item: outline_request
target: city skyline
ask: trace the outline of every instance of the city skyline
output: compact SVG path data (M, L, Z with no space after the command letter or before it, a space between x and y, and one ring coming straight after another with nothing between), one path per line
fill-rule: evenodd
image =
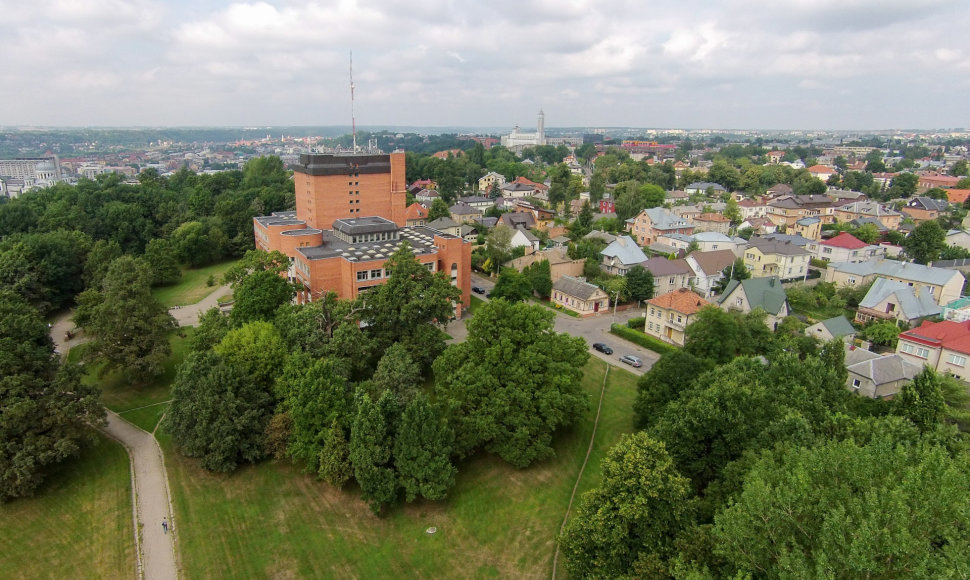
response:
M970 25L970 6L943 0L790 1L766 5L748 0L647 5L623 1L611 3L491 2L486 6L433 2L411 5L395 2L267 2L115 0L13 2L2 0L5 61L0 126L323 126L351 124L349 56L352 49L358 126L473 126L533 128L538 109L544 109L548 127L664 127L730 129L820 129L827 130L922 129L970 126L965 94L970 85L970 39L952 32Z

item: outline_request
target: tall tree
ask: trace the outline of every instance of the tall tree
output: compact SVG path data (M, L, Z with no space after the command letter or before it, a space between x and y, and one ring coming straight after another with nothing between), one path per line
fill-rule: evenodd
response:
M103 425L105 412L95 388L81 383L81 373L76 365L60 365L54 353L47 325L36 309L20 296L7 290L0 290L0 502L29 495L42 483L50 467L76 454L83 443L93 439L90 425Z
M374 402L365 392L359 391L355 397L357 414L352 427L349 450L355 478L361 487L362 497L376 515L382 515L386 505L394 501L397 495L397 478L391 462L391 454L393 434L380 404Z
M395 396L400 404L405 405L419 392L421 377L421 367L413 360L405 346L401 343L395 343L388 348L379 362L372 379L378 394L388 390Z
M551 277L551 267L548 260L539 260L531 264L522 270L529 282L532 290L539 296L543 298L549 298L552 288L553 283Z
M654 279L652 273L638 264L629 269L626 275L626 289L631 299L639 301L648 300L653 298L654 290Z
M434 198L428 212L428 221L430 222L441 218L450 217L450 209L448 203L440 198Z
M148 241L143 258L147 265L151 274L151 286L161 286L173 284L179 280L182 274L173 248L169 240L162 238L156 238Z
M925 366L921 372L915 376L913 380L903 385L898 397L893 401L896 412L912 421L922 431L931 431L941 424L946 414L946 406L942 387L943 379L931 367Z
M180 367L173 386L173 400L164 421L165 427L182 453L190 457L199 457L203 468L214 471L228 472L234 470L240 462L256 462L265 456L265 432L273 413L274 399L266 386L250 378L243 367L229 363L213 351L203 353L191 353Z
M405 408L394 440L393 457L401 486L404 490L406 501L411 502L419 497L430 500L439 500L445 498L449 489L454 486L456 470L450 459L454 437L452 430L444 421L437 407L428 402L424 395L420 394L409 402Z
M907 254L917 263L926 264L937 259L945 246L946 233L936 220L928 220L918 225L903 241L903 246Z
M529 299L533 294L532 286L528 277L514 268L507 267L502 269L497 281L491 292L491 299L497 299L501 298L514 302L523 301Z
M690 482L678 473L662 442L652 439L644 431L631 435L625 435L609 451L602 463L603 476L600 486L584 494L576 514L568 522L559 541L571 576L585 578L608 578L631 577L635 563L649 559L662 560L674 554L674 537L691 520Z
M106 362L102 374L119 367L129 382L144 382L162 373L162 364L171 352L167 334L177 325L165 308L151 295L149 271L141 262L129 256L123 256L112 263L102 283L101 291L90 304L89 314L82 317L83 327L95 337L86 351L87 358Z
M270 270L259 270L250 274L233 286L233 296L234 302L230 317L231 323L235 326L240 326L249 322L271 320L280 306L289 302L294 297L294 288L292 284L278 274Z
M434 364L436 399L443 404L456 435L456 454L466 456L479 447L495 453L516 467L524 467L553 455L552 436L557 429L574 424L588 408L589 400L580 385L582 369L589 356L584 340L553 331L554 312L542 307L494 299L481 308L468 324L468 340L450 345Z
M353 467L350 460L350 450L344 428L335 419L325 434L323 447L320 453L318 476L328 483L339 489L353 476Z

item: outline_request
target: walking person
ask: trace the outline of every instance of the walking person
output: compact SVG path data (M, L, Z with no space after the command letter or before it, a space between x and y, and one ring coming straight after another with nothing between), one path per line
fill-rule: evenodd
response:
M162 525L163 531L167 536L168 529L168 525L167 520L163 518Z

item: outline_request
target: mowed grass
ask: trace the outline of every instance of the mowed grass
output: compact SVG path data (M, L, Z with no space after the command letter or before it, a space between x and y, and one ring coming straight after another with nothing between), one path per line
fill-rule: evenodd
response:
M195 304L207 296L222 284L222 277L229 268L236 264L238 260L233 260L195 269L182 269L182 276L178 283L170 286L160 287L153 289L152 294L160 302L167 307ZM208 282L211 275L214 280L215 284L209 287Z
M163 365L164 372L150 383L142 385L127 384L120 372L112 372L102 377L98 376L101 364L90 364L82 380L86 384L94 385L101 389L101 400L105 406L146 431L153 431L168 405L163 403L171 399L171 389L178 367L189 352L189 341L194 331L194 327L184 327L172 331L169 337L172 352ZM80 360L83 344L71 350L68 356L69 361L76 362Z
M354 486L338 492L286 462L268 462L243 468L230 475L211 474L199 468L196 461L179 456L167 435L159 437L166 455L186 578L266 577L361 578L405 577L409 578L482 577L547 578L551 572L556 537L587 448L607 363L593 357L587 365L582 387L591 395L591 407L581 424L557 437L555 458L523 471L512 468L496 457L484 453L460 464L457 484L446 501L396 506L383 520L372 515ZM609 378L596 444L581 486L585 490L599 482L598 461L622 433L631 431L635 377L624 370L612 369ZM425 532L431 525L438 529L432 536Z
M130 479L128 456L121 445L99 434L97 445L85 447L77 459L70 459L56 467L33 497L14 501L0 506L0 578L133 578L137 575L132 523Z

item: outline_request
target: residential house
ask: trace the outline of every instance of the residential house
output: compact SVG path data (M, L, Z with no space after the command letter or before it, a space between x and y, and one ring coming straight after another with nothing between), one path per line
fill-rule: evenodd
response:
M689 288L694 272L685 259L670 260L665 257L655 257L643 262L643 267L653 274L655 295L677 290L683 288Z
M935 188L954 188L960 180L960 177L950 176L932 172L919 175L917 185L917 190L921 192Z
M565 248L550 248L552 249L541 250L529 255L518 258L511 261L511 266L520 271L528 266L538 261L547 260L550 265L550 277L554 283L564 276L579 277L583 275L585 260L581 259L574 260L569 257Z
M941 309L930 294L924 292L920 293L911 285L886 278L878 277L860 303L855 318L856 323L864 324L874 321L896 320L911 324L920 319L929 316L940 315Z
M647 257L632 238L624 235L625 236L617 236L615 240L608 245L601 253L602 260L601 264L601 268L609 274L624 275L635 265L642 264L647 261Z
M540 207L530 203L518 200L513 208L513 212L520 213L528 213L532 215L535 221L535 227L539 229L547 229L553 222L556 215L555 211Z
M952 375L966 381L970 378L970 369L967 364L970 353L970 321L956 322L946 320L939 322L924 321L920 326L900 333L898 339L896 353L913 363L920 366L926 365L938 372Z
M725 310L738 310L744 313L748 313L757 309L763 310L767 314L765 322L770 328L775 329L778 323L790 313L786 294L778 277L768 277L766 278L752 278L740 281L736 280L730 281L719 299L718 306Z
M550 298L553 303L583 316L591 316L597 313L609 311L609 297L602 289L581 279L570 276L562 276L558 281L554 282Z
M913 220L917 225L925 221L934 220L943 215L949 210L949 202L944 200L939 200L927 197L919 196L909 200L902 209L902 213Z
M705 194L710 191L715 197L727 191L722 185L716 183L706 182L693 182L685 187L684 191L689 194Z
M501 174L494 172L489 172L478 180L478 189L482 192L489 192L494 184L500 188L506 183L506 178Z
M917 294L929 294L937 304L946 304L960 297L965 280L964 275L959 271L892 260L879 260L854 263L848 262L830 262L823 274L824 281L834 283L839 286L850 286L855 287L867 284L880 277L904 283L914 288Z
M881 231L897 229L903 218L902 214L888 207L876 202L868 201L860 201L839 206L835 210L835 217L838 222L851 222L865 218L874 218L882 228ZM860 221L859 224L867 223Z
M499 219L499 223L506 225L514 229L531 229L537 226L533 214L526 212L508 212L501 215Z
M460 224L469 223L482 216L483 212L463 202L458 202L449 208L451 218L456 222Z
M823 342L827 342L837 338L849 343L856 334L856 330L845 316L840 315L835 317L827 319L807 327L804 332L808 336L816 338Z
M686 328L701 309L712 304L686 287L663 294L647 301L644 332L655 337L678 346L684 346Z
M708 297L713 295L715 286L722 277L725 269L732 266L737 257L732 250L699 251L692 252L685 259L693 274L693 280L694 290L703 296Z
M496 226L499 222L499 218L495 217L480 217L475 220L475 223L480 224L485 230L490 229Z
M744 251L743 259L753 278L778 277L785 279L806 278L808 271L810 253L805 249L788 241L778 241L752 237Z
M510 183L525 185L534 189L538 194L544 195L548 192L549 186L541 183L535 182L523 176L519 176L514 180Z
M822 223L832 223L836 221L834 205L832 199L824 195L812 194L814 195L794 195L778 197L768 203L766 216L779 226L792 226L800 219L807 217L818 217Z
M817 217L806 217L798 220L790 227L785 230L790 231L792 234L799 235L805 238L818 241L821 237L821 219Z
M478 210L483 213L488 209L494 206L494 200L488 197L482 196L465 196L458 198L458 202L464 203Z
M757 235L763 235L773 233L777 231L777 227L768 217L754 217L745 219L739 224L738 229L739 233L742 230L749 228Z
M530 254L538 250L540 245L540 240L530 230L518 228L514 230L514 232L510 242L510 248L525 247L526 249L526 254Z
M478 240L478 236L480 232L485 230L485 228L476 222L462 223L459 228L459 234L464 240L475 244Z
M418 202L430 204L433 200L438 198L440 196L436 190L423 189L419 189L413 193L416 201Z
M824 182L826 182L832 175L836 175L838 172L831 168L824 165L813 165L807 169L812 176Z
M689 194L685 191L681 190L673 190L665 192L665 201L673 203L677 203L681 202L686 203L689 198Z
M793 189L790 185L783 183L778 183L766 189L766 195L772 198L776 198L790 195L794 195Z
M847 388L858 395L875 399L890 399L899 392L903 385L911 381L920 371L922 367L911 363L898 354L884 356L862 349L854 349L846 353Z
M609 244L618 239L616 235L599 230L593 230L585 235L583 239L598 239L603 241Z
M642 210L628 225L628 230L640 245L649 245L656 241L659 236L663 234L676 233L688 235L693 234L694 226L684 219L677 216L665 208L659 207Z
M950 188L946 190L948 201L953 204L962 206L970 195L970 189L964 189Z
M712 232L727 235L730 229L731 220L718 213L706 212L708 213L702 213L693 217L693 224L696 232Z
M720 250L729 250L739 257L743 252L743 248L747 245L747 241L742 238L733 238L724 234L712 232L698 232L691 236L692 241L696 243L700 251L706 252Z
M694 240L692 236L679 233L668 233L661 235L651 244L647 247L653 252L667 254L676 253L681 250L686 250Z
M422 226L427 224L428 209L421 204L416 202L406 208L406 227Z
M428 223L427 227L431 228L440 232L456 236L460 236L460 224L449 217L442 217Z
M969 250L970 250L970 233L964 230L949 230L946 235L945 242L948 246L954 246Z
M941 306L941 317L945 320L957 322L962 322L970 320L970 297L962 297L958 299Z
M537 197L537 190L532 186L521 183L513 182L511 183L507 183L501 186L501 194L503 198L518 199L529 197Z
M885 248L879 245L867 244L847 232L842 232L835 237L819 242L815 257L828 262L859 262L884 259L886 252Z
M746 220L750 218L762 218L767 216L767 203L759 198L760 199L745 198L738 202L739 212L742 220Z

